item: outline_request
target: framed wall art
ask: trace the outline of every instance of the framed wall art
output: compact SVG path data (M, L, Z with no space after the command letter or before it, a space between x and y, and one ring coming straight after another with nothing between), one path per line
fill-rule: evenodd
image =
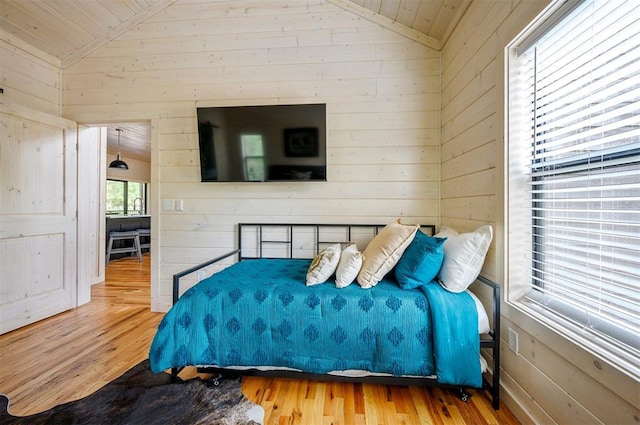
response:
M285 156L290 157L317 157L319 153L318 128L316 127L306 127L304 128L288 128L284 130Z

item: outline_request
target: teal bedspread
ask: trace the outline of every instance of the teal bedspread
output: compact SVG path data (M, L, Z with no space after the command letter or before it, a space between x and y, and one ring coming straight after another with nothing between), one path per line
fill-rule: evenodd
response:
M481 376L476 309L470 295L449 293L433 282L420 289L406 290L387 278L371 289L362 289L356 283L340 290L332 281L311 287L305 286L305 276L311 260L281 259L274 260L260 259L242 261L217 273L188 290L162 319L150 349L151 370L158 372L174 367L212 365L225 366L259 366L288 367L315 374L354 369L395 375L436 376L441 383L481 387Z

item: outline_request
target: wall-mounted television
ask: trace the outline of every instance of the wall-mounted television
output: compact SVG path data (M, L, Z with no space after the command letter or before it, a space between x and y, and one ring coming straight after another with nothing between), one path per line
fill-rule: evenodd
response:
M201 178L201 182L254 182L277 181L326 181L326 104L297 104L289 105L235 106L198 107L197 112Z

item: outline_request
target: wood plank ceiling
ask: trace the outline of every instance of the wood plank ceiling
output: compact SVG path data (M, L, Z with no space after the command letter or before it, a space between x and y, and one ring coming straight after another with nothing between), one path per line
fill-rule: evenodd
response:
M133 159L145 162L150 162L151 154L151 128L149 124L135 123L120 123L116 124L109 124L107 127L108 163L115 159L115 154L118 148L118 133L115 128L123 129L120 135L120 141L122 158L126 163L128 159Z
M179 0L0 0L0 38L10 41L16 39L43 52L59 63L62 70L97 49L164 8ZM446 41L472 0L323 0L343 8L438 50ZM125 129L121 135L121 151L123 156L148 161L150 157L150 129L130 124L115 124L108 127L108 151L114 153L117 149L117 137L116 126ZM232 8L235 0L208 0L214 3L228 3Z
M460 0L349 0L360 5L367 9L386 17L395 22L403 25L426 35L443 43L451 30L451 22L457 23L462 13L466 10L467 2Z

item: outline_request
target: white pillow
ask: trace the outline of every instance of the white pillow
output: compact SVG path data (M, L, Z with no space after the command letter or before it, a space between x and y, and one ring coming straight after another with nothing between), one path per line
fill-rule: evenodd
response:
M364 259L362 267L358 275L357 280L362 288L370 288L374 286L393 268L415 236L420 225L407 225L400 223L400 218L384 227L373 239L368 245L363 253Z
M308 270L306 277L306 285L310 286L326 282L333 274L336 270L341 254L341 247L339 243L337 243L326 248L319 253L313 260Z
M339 288L343 288L351 284L356 278L361 268L363 262L364 256L358 249L357 244L351 244L342 251L336 271L336 286Z
M443 264L438 276L439 283L447 290L456 293L465 291L475 280L479 275L483 265L485 257L492 239L492 227L489 225L483 225L473 232L460 234L453 230L447 227L442 227L435 237L443 238L447 238L444 244L444 259Z

